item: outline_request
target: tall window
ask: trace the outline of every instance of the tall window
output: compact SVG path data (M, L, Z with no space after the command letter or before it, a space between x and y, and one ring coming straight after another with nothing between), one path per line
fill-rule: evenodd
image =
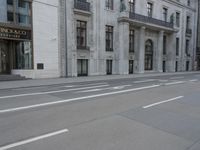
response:
M13 5L13 0L7 0L7 5Z
M187 0L187 4L189 7L191 3L190 0Z
M178 12L176 12L176 26L179 27L180 27L180 13Z
M179 38L176 38L176 56L180 55L179 54Z
M135 0L129 0L129 6L130 12L134 13L135 11Z
M167 22L168 10L167 8L163 8L163 18L165 22Z
M190 16L187 16L186 21L186 28L189 29L190 23Z
M14 16L13 12L9 12L8 10L7 15L7 21L12 22L14 21Z
M27 2L23 0L18 0L18 7L25 8L26 8Z
M113 10L114 6L113 8L113 0L106 0L106 8L110 10Z
M144 65L145 69L146 70L153 70L153 42L151 40L147 40L145 44L145 67Z
M188 57L189 53L189 40L187 38L185 48L185 52Z
M153 13L153 4L149 2L147 4L147 9L148 17L152 17Z
M134 30L131 29L129 32L129 52L134 52L134 44L135 46L134 39Z
M166 50L167 42L167 38L164 34L163 39L163 55L166 55Z
M113 51L113 26L106 26L106 51Z
M86 49L87 43L87 22L83 21L79 21L78 19L77 24L77 48L80 49Z

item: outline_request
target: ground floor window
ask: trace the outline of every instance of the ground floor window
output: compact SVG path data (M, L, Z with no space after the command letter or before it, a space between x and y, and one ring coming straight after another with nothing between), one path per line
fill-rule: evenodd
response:
M178 72L178 61L176 61L175 68L175 72Z
M186 61L186 71L189 71L189 67L190 63L189 61Z
M86 59L78 59L77 62L77 72L78 76L88 76L88 60Z
M134 72L134 60L129 60L129 74L133 74Z
M106 60L106 71L107 75L111 75L112 73L112 60Z
M200 70L200 57L198 55L197 60L197 70Z

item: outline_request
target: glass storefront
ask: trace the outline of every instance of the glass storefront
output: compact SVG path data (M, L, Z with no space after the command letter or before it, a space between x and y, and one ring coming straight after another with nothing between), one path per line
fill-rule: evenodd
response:
M32 63L33 57L31 45L31 42L16 42L15 45L15 59L13 67L14 66L13 70L14 69L32 69L33 61Z
M31 41L20 41L4 40L0 40L0 74L10 74L12 69L22 70L26 70L33 69L33 53L32 48Z

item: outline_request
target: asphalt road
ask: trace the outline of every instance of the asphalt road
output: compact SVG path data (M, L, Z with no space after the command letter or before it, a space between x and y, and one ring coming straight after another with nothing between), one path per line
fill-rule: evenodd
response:
M95 150L200 150L200 75L195 74L181 75L143 78L96 81L80 83L75 83L47 86L20 88L5 90L0 90L0 150Z

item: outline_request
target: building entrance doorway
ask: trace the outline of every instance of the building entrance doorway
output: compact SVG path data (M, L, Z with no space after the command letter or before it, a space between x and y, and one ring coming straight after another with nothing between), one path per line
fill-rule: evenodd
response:
M134 60L129 60L129 74L133 74L134 72Z
M77 64L78 72L77 70L78 76L88 76L88 60L86 59L78 59Z
M9 74L10 72L10 64L9 60L11 59L9 59L10 55L9 57L8 43L5 41L0 41L0 74Z

